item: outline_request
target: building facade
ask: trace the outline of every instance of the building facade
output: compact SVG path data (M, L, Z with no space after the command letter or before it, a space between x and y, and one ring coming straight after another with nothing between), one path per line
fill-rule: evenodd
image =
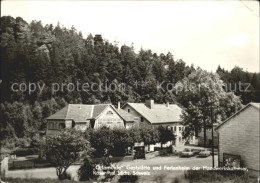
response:
M249 169L254 170L259 172L259 138L260 140L259 131L260 126L259 111L260 113L259 107L260 103L250 103L233 115L217 127L218 133L219 149L218 156L219 166L234 166L238 164L243 167L247 167Z
M126 104L122 106L122 109L131 114L137 117L138 126L141 128L147 126L162 126L169 129L170 130L176 135L176 139L173 143L174 145L178 145L185 142L185 140L182 135L182 132L186 129L184 128L186 127L181 124L182 122L181 118L182 110L178 105L174 104L156 104L155 105L154 100L148 100L144 103L126 103ZM190 141L194 139L194 137L190 137Z

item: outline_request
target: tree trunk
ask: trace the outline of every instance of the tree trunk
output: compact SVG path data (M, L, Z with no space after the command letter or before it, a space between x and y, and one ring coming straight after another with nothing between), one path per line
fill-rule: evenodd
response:
M194 129L195 133L195 137L198 137L198 130L199 132L198 127L199 124L197 122L195 125L195 131Z
M67 168L64 168L64 170L62 171L63 168L59 168L58 168L56 172L57 172L58 179L60 180L64 180L68 178L67 175L67 171L66 173Z
M203 124L204 136L204 147L206 147L206 143L207 141L206 136L207 138L206 133L206 122L204 118Z

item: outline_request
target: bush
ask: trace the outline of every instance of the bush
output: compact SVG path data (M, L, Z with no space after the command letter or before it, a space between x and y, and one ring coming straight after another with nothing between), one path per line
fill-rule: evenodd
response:
M90 140L91 146L96 150L93 152L93 156L98 158L110 155L118 157L119 156L124 156L126 151L127 147L133 146L135 142L144 142L144 144L153 144L159 141L159 130L156 128L144 128L140 129L134 128L126 130L127 129L114 129L112 130L106 127L101 128L97 130L89 131L86 134L86 138Z
M95 165L94 164L91 158L85 158L82 166L79 168L78 173L79 179L80 181L84 181L86 180L88 181L92 179L93 177L94 179L94 175L93 173Z
M16 153L16 156L25 156L32 155L37 153L37 149L33 148L18 148L20 149L16 149L14 152L15 155Z
M124 175L120 176L121 177L117 180L120 182L137 182L138 180L138 176L136 175Z
M6 139L2 141L1 142L1 143L3 146L4 147L7 149L11 150L15 148L16 144L15 139L13 138L8 138L10 139Z
M105 182L111 181L114 176L118 173L118 170L114 168L113 167L111 162L109 158L107 156L103 161L101 165L101 167L108 167L107 169L103 169L103 171L105 174L106 175L102 176L99 177L100 181Z
M23 137L25 138L16 138L15 143L17 148L18 147L22 148L26 148L30 147L31 141L31 139L29 138Z
M60 180L63 180L68 178L66 174L67 169L74 163L78 161L82 158L88 157L91 152L92 154L92 148L91 148L89 143L80 132L73 129L66 129L62 131L61 131L55 135L51 136L50 136L46 139L46 143L43 148L44 149L45 149L46 154L50 156L51 163L52 162L55 166L57 175Z

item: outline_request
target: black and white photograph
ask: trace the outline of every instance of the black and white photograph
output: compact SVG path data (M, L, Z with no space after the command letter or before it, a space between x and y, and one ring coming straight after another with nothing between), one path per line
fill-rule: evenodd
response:
M259 48L260 20L260 0L158 0L146 1L128 0L124 1L116 0L1 0L0 45L0 183L121 183L260 183L260 61Z

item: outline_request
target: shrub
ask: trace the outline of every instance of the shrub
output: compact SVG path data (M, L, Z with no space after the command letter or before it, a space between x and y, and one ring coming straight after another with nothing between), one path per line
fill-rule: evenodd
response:
M103 176L98 177L100 178L100 181L104 182L111 181L114 176L118 173L118 170L115 169L112 164L109 158L110 157L106 157L101 164L101 167L106 167L108 168L101 170L106 174Z
M16 149L14 152L15 155L16 153L16 156L25 156L32 155L36 153L37 153L37 149L33 148L18 148L20 149Z
M133 146L135 142L143 142L147 145L148 144L153 144L159 141L159 130L156 128L144 128L140 129L134 128L126 130L127 129L114 129L112 130L106 127L105 127L100 128L100 129L87 132L86 137L90 141L91 145L95 150L93 153L94 158L95 157L100 157L107 156L111 155L116 157L125 155L125 150L129 147Z
M124 175L120 176L121 177L117 180L120 182L137 182L138 180L138 176L136 175Z
M31 139L26 137L22 137L24 138L17 138L15 139L15 143L16 147L25 148L30 147L31 141Z
M75 130L70 130L66 129L52 136L48 136L44 149L46 150L46 154L47 154L51 157L50 160L55 164L56 168L56 173L59 179L61 180L66 179L68 178L66 174L67 169L74 163L82 158L89 156L89 155L92 151L92 149L89 144L88 140L85 139L83 135L79 132Z
M80 181L84 181L86 180L88 181L95 177L93 173L95 165L94 164L91 158L85 158L82 166L79 168L78 173L79 179Z

